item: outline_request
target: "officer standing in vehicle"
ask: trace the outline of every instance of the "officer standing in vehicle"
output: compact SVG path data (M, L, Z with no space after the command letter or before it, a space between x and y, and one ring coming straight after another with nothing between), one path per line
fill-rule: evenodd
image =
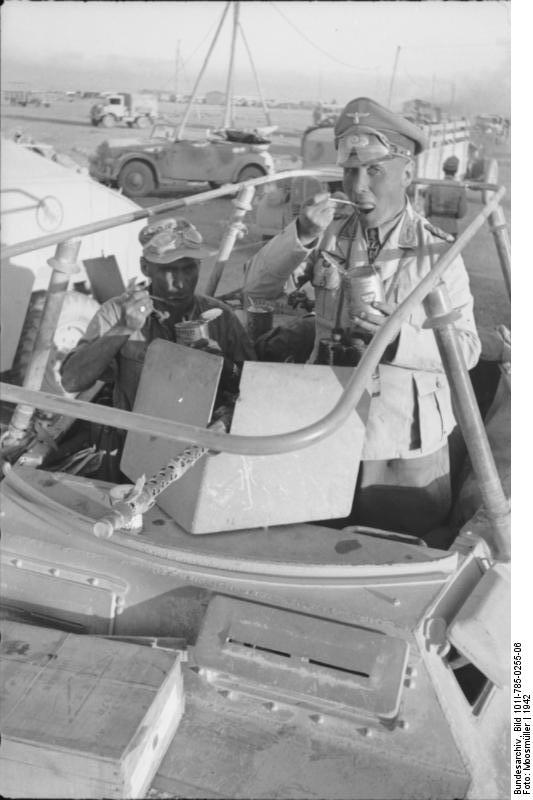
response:
M348 103L334 127L339 166L343 167L345 193L355 207L351 217L334 220L335 201L328 194L316 195L287 228L263 247L250 263L243 292L251 299L280 296L285 280L304 261L316 293L316 318L315 345L309 362L317 363L320 348L339 335L349 351L354 340L365 345L449 247L451 237L430 224L412 208L405 193L413 178L414 157L424 149L425 141L421 129L368 98L358 98ZM387 349L370 390L371 398L363 455L350 522L423 535L443 524L449 513L451 497L447 438L455 425L448 384L432 330L423 327L426 316L421 304L402 325L399 335ZM480 346L473 315L473 302L463 261L458 256L443 276L452 306L462 313L456 324L459 342L468 369L479 359ZM370 270L382 287L383 299L372 302L372 312L360 312L356 289L362 272Z
M446 184L430 185L427 190L425 198L425 214L427 218L432 220L437 226L451 235L456 239L459 233L458 220L466 216L468 205L466 190L463 186L458 185L455 179L459 165L459 159L455 156L450 156L444 161L443 166L444 177Z

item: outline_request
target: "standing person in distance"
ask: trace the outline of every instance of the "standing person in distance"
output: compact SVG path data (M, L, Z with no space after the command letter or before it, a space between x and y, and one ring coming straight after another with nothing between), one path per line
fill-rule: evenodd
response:
M427 188L425 199L425 216L432 221L435 225L451 235L456 239L459 233L458 220L466 216L468 205L466 188L457 184L456 177L459 165L459 159L455 156L451 156L443 162L444 179L447 184L431 185Z

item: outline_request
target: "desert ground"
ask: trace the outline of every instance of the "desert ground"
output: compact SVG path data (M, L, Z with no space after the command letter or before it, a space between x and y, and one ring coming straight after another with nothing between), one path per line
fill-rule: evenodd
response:
M54 100L49 107L31 107L1 106L1 134L10 138L17 129L39 141L52 145L57 151L68 155L81 166L87 166L89 157L101 141L111 138L134 139L149 137L151 131L118 127L112 130L91 126L89 113L93 100L70 100ZM502 323L510 327L511 307L505 288L492 235L485 225L463 252L470 277L478 326L489 327ZM271 153L275 156L293 157L297 166L301 134L311 123L311 111L302 109L272 109L270 123L278 127L272 138ZM230 198L223 198L179 211L198 226L208 244L216 250L234 208ZM237 288L242 284L242 268L247 259L257 250L261 239L252 211L247 222L247 233L237 246L219 285L218 294ZM189 138L201 138L207 130L222 126L223 107L199 105L193 108L186 133ZM510 227L510 144L485 140L485 155L497 158L499 166L499 183L508 189L502 205ZM207 184L185 184L177 189L160 191L154 196L143 198L138 202L144 207L157 205L175 197L207 190ZM262 108L241 107L236 109L235 127L255 127L267 124ZM166 120L180 123L185 106L162 103L159 109ZM464 228L480 210L482 201L480 192L469 192L469 212L461 224ZM201 292L210 270L209 262L203 268L199 288Z

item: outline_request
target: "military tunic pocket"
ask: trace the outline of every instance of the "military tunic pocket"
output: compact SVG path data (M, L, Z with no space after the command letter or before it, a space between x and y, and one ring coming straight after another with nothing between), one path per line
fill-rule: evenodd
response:
M425 373L421 372L414 375L418 408L421 452L429 452L441 444L454 425L454 420L449 399L449 391L444 377L434 373Z

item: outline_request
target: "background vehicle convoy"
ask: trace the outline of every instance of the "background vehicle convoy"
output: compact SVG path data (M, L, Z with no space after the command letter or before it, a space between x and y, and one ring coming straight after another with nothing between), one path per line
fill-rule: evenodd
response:
M251 143L235 137L237 132L229 131L200 140L184 140L177 137L177 127L158 123L153 129L149 140L142 142L111 140L101 143L90 161L90 173L96 180L120 187L127 196L140 197L148 195L160 188L169 188L181 181L207 181L213 188L224 183L239 182L274 173L274 162L268 150L269 141L259 136L250 135Z
M492 134L497 137L501 137L505 134L507 126L503 116L485 114L476 116L474 122L474 126L476 130L483 134Z
M158 101L155 96L146 94L126 93L118 93L116 94L107 94L104 101L95 104L91 107L90 116L92 125L96 126L100 125L109 128L121 123L140 128L147 128L154 122L158 115Z
M221 366L218 357L166 342L154 341L147 357L133 413L41 392L39 372L60 308L45 310L37 347L22 388L2 383L2 398L18 405L4 436L2 596L11 627L2 655L12 674L58 648L34 650L35 626L64 631L121 648L149 644L188 661L181 664L183 687L170 717L152 716L138 748L151 753L151 773L136 774L125 755L120 764L127 777L112 790L119 796L163 796L338 798L499 798L506 795L509 772L508 606L509 602L508 414L509 388L506 348L493 349L491 411L485 416L489 440L463 368L453 360L453 323L438 288L439 275L488 218L507 281L510 255L500 203L503 192L483 183L486 206L376 336L357 369L253 361L244 365L239 398L228 434L208 429ZM429 294L427 313L442 352L471 461L455 474L455 506L447 528L427 543L402 533L350 526L340 529L333 523L350 507L364 433L364 418L355 410L368 379L400 323ZM110 780L96 754L94 720L91 739L60 740L61 758L34 759L47 734L33 725L35 693L26 694L22 724L14 706L4 726L2 794L32 794L45 778L53 782L56 797L74 785L79 797L110 795ZM133 499L106 482L69 471L51 441L65 414L129 430L121 467L133 483L144 473L148 480ZM45 240L59 245L53 273L77 261L76 243L65 229ZM239 196L228 229L235 241L237 215L250 206L253 184L217 190ZM202 204L201 194L164 203L164 210ZM106 657L114 677L130 651L124 649ZM154 474L188 446L189 451L171 473ZM12 258L37 244L19 241L1 254ZM155 213L153 209L132 213L130 225ZM36 407L47 413L46 435L35 436L44 423ZM116 715L135 709L134 694ZM81 754L91 755L91 772L82 767ZM92 233L95 225L77 229L76 236ZM69 715L65 731L79 732ZM66 676L56 669L54 687ZM63 426L58 444L69 442ZM64 284L54 294L61 301Z

